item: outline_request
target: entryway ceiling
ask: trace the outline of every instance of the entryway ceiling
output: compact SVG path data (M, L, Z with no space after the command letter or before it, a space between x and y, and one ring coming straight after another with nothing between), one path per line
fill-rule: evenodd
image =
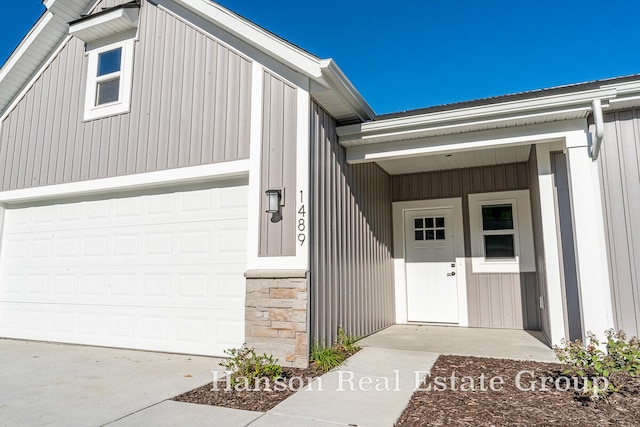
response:
M410 157L379 161L378 165L391 175L396 175L431 171L455 169L503 164L521 162L525 162L529 160L531 144L501 148L496 148L473 151L465 151L453 152L445 154L440 153L433 155Z

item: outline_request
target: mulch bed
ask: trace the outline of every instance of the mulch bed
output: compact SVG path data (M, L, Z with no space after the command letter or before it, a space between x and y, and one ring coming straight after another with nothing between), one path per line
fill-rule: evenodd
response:
M422 387L443 391L416 391L396 425L401 426L546 426L555 425L578 426L640 426L640 391L637 380L632 379L629 384L607 400L592 401L574 390L573 381L569 391L561 391L567 386L565 381L559 382L559 389L554 385L555 380L563 376L563 366L558 364L456 356L440 356ZM505 380L501 391L490 391L489 379L498 376ZM533 380L535 391L523 391L517 388L516 375L522 371L534 371L533 377L529 373L521 375L520 388L529 389ZM461 391L463 383L470 389L470 380L462 377L472 377L476 391ZM540 377L550 377L554 379L546 381L548 391L543 392ZM480 377L484 372L486 391L480 391ZM452 390L450 378L453 374L458 380L456 390ZM444 381L446 386L439 385L436 381L437 376L441 385Z
M217 390L213 391L213 382L178 396L172 400L184 402L202 404L254 411L265 412L271 409L298 390L309 384L313 378L322 375L321 371L314 368L301 369L291 368L283 368L282 379L287 388L283 390L278 390L275 384L271 384L266 391L264 387L260 390L241 390L229 389L225 381L218 381ZM303 378L304 386L298 379ZM289 381L294 377L296 381ZM288 387L290 384L294 389Z

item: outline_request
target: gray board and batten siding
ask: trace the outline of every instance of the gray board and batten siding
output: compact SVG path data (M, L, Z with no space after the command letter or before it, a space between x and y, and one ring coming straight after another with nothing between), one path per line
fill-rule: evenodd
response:
M394 285L392 251L392 226L391 183L389 175L375 164L347 165L345 148L339 145L335 130L336 121L314 102L311 107L311 268L310 272L311 340L329 344L335 340L338 327L343 327L349 335L368 335L395 323Z
M599 158L606 236L615 326L629 335L640 336L640 109L610 113L605 115L605 133Z
M529 166L527 162L518 163L401 175L392 176L393 202L398 202L462 197L465 246L465 255L467 259L467 290L469 325L475 327L518 329L540 329L540 317L537 308L536 272L494 274L488 273L472 274L470 259L471 251L468 194L529 189Z
M263 77L262 139L261 162L261 212L265 212L267 208L267 201L265 193L268 189L283 190L284 205L281 209L281 216L262 215L260 231L260 256L294 256L296 252L296 232L297 228L296 221L297 190L296 179L297 108L297 89L265 71Z
M0 190L9 190L147 172L249 158L251 80L251 61L225 47L209 36L148 2L143 2L139 25L139 40L134 45L134 72L130 113L83 122L87 62L82 41L73 36L0 126ZM105 0L95 11L122 3Z

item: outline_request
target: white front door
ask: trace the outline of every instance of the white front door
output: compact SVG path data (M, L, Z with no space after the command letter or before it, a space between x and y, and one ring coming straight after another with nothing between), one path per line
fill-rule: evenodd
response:
M453 208L443 209L412 210L405 212L405 258L406 268L408 321L421 322L448 323L459 323L458 294L456 272L456 257L454 233Z

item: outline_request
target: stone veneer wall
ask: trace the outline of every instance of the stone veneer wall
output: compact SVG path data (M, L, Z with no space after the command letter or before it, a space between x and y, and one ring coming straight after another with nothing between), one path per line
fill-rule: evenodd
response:
M308 292L307 271L264 271L249 271L245 273L246 281L245 322L245 340L248 346L254 348L258 354L266 353L278 358L280 366L304 368L308 366L309 351L308 318Z

